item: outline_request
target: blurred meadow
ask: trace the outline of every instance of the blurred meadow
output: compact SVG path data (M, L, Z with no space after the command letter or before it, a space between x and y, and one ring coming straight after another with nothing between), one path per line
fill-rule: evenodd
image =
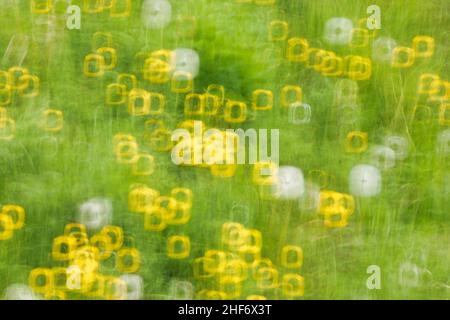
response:
M450 298L450 85L449 48L450 0L341 0L131 0L128 13L125 0L0 0L0 209L0 292L2 298L97 299L446 299ZM275 176L268 184L255 178L255 164L229 165L232 174L224 174L217 165L182 166L172 163L170 133L179 126L189 126L189 120L202 121L207 128L279 129L279 172L292 173L299 196L282 196L273 190L286 181ZM179 48L193 49L199 56L199 70L190 89L175 92L174 67L164 59ZM130 99L137 88L162 95L165 102L162 110L132 111ZM186 112L185 99L190 93L211 94L218 99L216 112ZM226 105L229 100L246 103L246 118L239 122L227 121ZM367 7L374 4L380 7L381 30L367 29ZM254 108L254 90L267 90L274 96L266 111ZM70 30L67 26L69 4L81 7L81 28ZM381 288L370 288L368 266L379 266ZM361 164L371 190L375 179L379 190L366 191L353 169ZM281 99L286 86L301 87L301 97L286 94L287 102ZM189 248L180 240L172 246L174 251L185 251L186 255L170 254L170 239L188 239ZM142 13L144 6L164 1L155 7L153 19ZM150 159L149 172L141 173L138 158ZM332 39L349 31L352 38L343 44ZM54 245L57 237L65 241L59 259ZM379 53L376 44L394 43L392 49ZM93 72L86 58L93 53L98 65ZM105 225L120 227L113 237L103 230ZM181 211L189 217L178 224L171 220ZM66 224L81 223L80 232L71 232ZM175 188L183 188L184 200L175 199ZM71 277L80 277L74 288L67 285ZM68 276L68 269L77 265L79 274ZM337 195L336 203L325 203L329 194ZM296 43L307 43L304 52L297 52ZM161 218L159 227L151 228L152 218ZM327 39L327 26L339 30ZM417 35L429 39L414 47ZM344 18L335 26L327 23L335 17ZM197 64L188 53L185 64ZM334 224L335 213L345 222ZM84 223L102 217L102 222Z

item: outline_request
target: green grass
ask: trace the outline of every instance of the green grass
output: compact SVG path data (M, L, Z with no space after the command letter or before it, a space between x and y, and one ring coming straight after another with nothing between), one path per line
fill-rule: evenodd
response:
M275 6L260 6L220 0L171 0L174 16L196 16L197 30L195 37L179 37L174 22L162 31L144 30L140 18L140 1L134 1L131 18L111 19L108 13L82 14L81 30L66 30L60 17L55 39L44 45L32 41L24 66L41 79L40 97L25 99L15 96L7 115L16 120L16 137L10 141L0 141L0 204L17 203L26 209L26 225L9 240L0 242L0 292L13 283L28 283L28 275L33 268L59 266L51 258L52 239L63 233L64 225L75 220L79 205L93 197L110 198L114 207L113 224L123 227L125 234L132 238L142 257L140 274L145 281L144 299L167 298L171 278L192 281L197 291L214 284L193 279L192 261L207 249L220 248L220 230L223 223L233 220L231 208L237 203L248 206L250 217L245 227L259 229L263 234L263 256L270 258L278 266L280 248L287 243L303 247L304 265L299 273L305 278L305 299L449 299L450 231L449 227L450 187L449 159L436 155L436 136L446 128L438 123L438 104L429 104L433 111L432 120L426 124L410 120L419 76L424 73L436 73L446 81L449 73L448 26L450 22L450 2L446 0L346 1L278 0ZM296 201L265 200L251 181L252 166L241 165L233 178L214 178L207 169L180 167L173 164L168 153L155 152L143 139L144 122L150 117L131 117L125 106L113 107L105 105L106 86L114 81L118 73L136 73L141 88L165 94L167 102L166 112L162 117L171 129L186 118L183 113L183 96L171 93L169 85L156 85L143 80L135 57L135 53L180 47L196 49L201 57L201 71L195 82L195 92L204 92L211 83L225 85L227 98L250 102L253 89L273 90L276 97L285 84L299 84L303 90L304 101L313 107L312 123L300 126L288 124L288 111L280 107L277 98L273 110L258 113L253 120L237 126L228 126L223 120L197 117L212 127L280 128L280 164L301 167L307 179L311 170L322 170L336 177L327 189L348 193L348 175L352 166L369 161L368 152L357 155L345 153L341 143L347 132L357 130L368 132L370 145L382 144L385 134L406 135L412 147L408 158L382 174L383 183L380 195L367 199L357 198L357 207L347 227L340 229L324 228L320 214L300 210ZM335 50L341 56L352 54L370 57L370 47L358 49L327 47L321 38L325 22L332 17L348 17L355 22L366 16L366 7L374 2L381 7L382 25L379 35L393 37L400 46L410 46L415 35L430 35L436 40L436 52L432 58L419 60L413 67L401 70L374 63L372 79L358 83L360 113L357 125L353 127L341 126L334 98L337 79L324 77L300 64L290 63L285 57L286 42L268 42L268 25L273 20L286 20L290 25L289 37L305 37L313 47ZM142 215L128 211L128 190L132 183L144 183L166 195L174 186L191 188L194 195L192 218L187 225L169 228L159 233L144 231ZM112 141L117 132L131 133L137 138L140 150L154 154L157 169L151 177L132 176L129 167L116 163ZM98 31L111 32L118 55L118 66L100 79L88 79L82 74L83 58L91 52L91 36ZM18 33L30 34L42 32L31 22L38 17L30 13L29 1L18 0L15 7L0 11L0 53L4 52L12 35ZM167 236L183 233L191 238L191 253L188 259L177 261L169 259L166 254ZM45 133L39 126L42 110L53 108L64 111L64 129L58 133ZM403 287L399 282L399 268L404 263L416 264L423 272L418 287ZM368 290L366 286L368 265L381 266L382 290ZM242 299L251 294L262 294L270 298L283 298L279 290L260 291L251 280L243 286ZM104 263L101 272L118 276L111 261Z

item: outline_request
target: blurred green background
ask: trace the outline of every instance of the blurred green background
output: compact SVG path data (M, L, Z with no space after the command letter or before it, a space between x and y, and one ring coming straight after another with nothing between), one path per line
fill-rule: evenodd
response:
M449 299L450 234L449 229L450 182L449 159L436 154L437 134L446 128L438 123L438 105L430 105L434 113L430 122L411 120L419 76L424 73L439 74L444 80L449 74L449 50L450 0L418 1L414 0L374 1L351 0L335 1L278 0L272 7L226 0L171 0L173 21L163 30L146 30L140 19L140 1L134 1L130 18L111 18L107 12L95 14L82 13L81 30L67 30L61 13L55 13L56 25L55 33L45 44L32 40L48 31L38 25L38 15L31 14L28 0L12 1L0 0L0 55L5 51L12 36L20 32L31 36L31 44L23 66L42 79L40 97L29 99L14 97L7 114L16 121L16 137L10 141L0 141L0 204L17 203L26 209L26 225L9 240L0 242L0 293L11 283L27 283L31 268L58 266L51 258L52 239L63 233L64 225L75 220L79 205L94 197L110 198L114 207L113 224L123 227L125 234L133 238L142 258L140 275L144 278L144 299L167 299L170 279L191 280L198 291L203 285L192 276L192 260L203 255L205 249L220 248L220 227L226 221L243 222L247 228L258 228L263 234L263 255L278 263L280 248L286 244L300 245L304 252L304 264L300 272L305 279L305 299ZM140 87L165 94L167 100L166 113L162 116L171 129L186 118L183 112L183 99L170 91L170 86L150 84L142 78L136 53L175 48L193 48L201 58L200 74L195 80L195 92L203 92L212 83L225 86L227 97L248 102L254 89L272 90L277 94L285 84L297 84L303 88L303 101L312 106L312 122L300 126L288 123L288 110L281 108L276 100L273 110L259 113L242 125L231 126L217 119L197 117L208 125L220 128L280 128L280 164L300 167L308 180L311 170L322 170L336 177L326 189L348 193L348 175L352 166L368 162L368 153L348 154L343 151L342 138L350 130L368 131L370 145L381 144L387 134L406 136L411 145L410 156L383 174L382 192L374 198L357 198L357 208L346 228L326 229L319 213L300 210L297 201L263 200L251 180L252 166L240 165L234 178L213 177L207 169L175 166L168 153L157 152L143 141L144 122L150 117L131 117L124 106L117 107L105 105L106 86L114 82L118 73L135 73L138 77ZM432 58L419 60L409 69L395 69L374 62L372 79L359 82L359 115L357 124L350 128L341 125L341 117L334 102L337 78L326 78L300 64L291 63L285 58L286 42L268 41L268 25L275 19L289 22L289 37L307 38L312 47L330 49L343 56L352 54L371 57L371 48L328 47L322 39L325 22L332 17L346 17L355 22L368 16L365 8L373 3L381 7L382 27L378 35L395 38L399 45L410 46L415 35L430 35L436 40L436 52ZM191 187L194 197L191 222L183 226L172 226L160 233L144 231L142 216L128 211L128 190L132 183L144 183L166 195L174 187ZM140 149L155 156L156 170L151 177L132 176L129 168L115 162L112 140L118 131L136 135ZM84 57L91 52L93 34L98 31L111 32L118 57L118 66L100 79L86 79L82 72ZM167 237L173 234L185 234L191 238L190 258L178 261L169 259L166 254ZM64 111L64 129L58 133L47 133L38 128L42 111L49 107ZM399 280L400 266L405 263L415 264L421 271L418 286L403 286ZM180 36L175 20L177 16L197 18L197 28L194 36ZM366 286L368 265L377 265L381 267L382 290L369 290ZM261 293L269 298L283 298L276 290L261 292L249 281L244 284L242 297ZM241 221L231 213L236 204L248 207L250 221ZM108 262L101 268L105 274L119 275Z

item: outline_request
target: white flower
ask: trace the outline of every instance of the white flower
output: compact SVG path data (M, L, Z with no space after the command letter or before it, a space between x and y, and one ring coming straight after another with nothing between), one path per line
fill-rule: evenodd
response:
M113 208L110 200L106 199L97 198L93 198L84 203L80 206L79 213L79 223L86 225L87 228L92 229L98 229L102 227L111 223L112 217L112 212Z
M141 14L141 18L142 22L147 29L162 29L170 23L172 15L172 8L170 3L166 0L145 0L142 5Z
M128 274L120 276L120 279L126 283L127 287L127 300L138 300L142 299L144 286L143 285L143 280L141 276L132 274Z
M378 145L371 148L371 154L372 162L375 166L381 170L387 170L393 168L395 165L396 155L394 150L388 147L380 145Z
M387 136L385 139L384 143L386 146L391 148L395 153L396 160L403 160L407 158L409 153L409 143L407 139L405 137L392 135L394 136Z
M376 167L369 165L358 165L353 167L350 173L349 181L349 185L350 193L355 196L364 197L371 197L376 195L380 193L381 189L381 178L380 171Z
M174 56L172 69L173 68L174 72L180 71L182 72L189 73L194 79L198 75L200 66L200 58L198 54L195 50L186 48L178 48L173 51Z
M448 130L443 131L438 135L437 144L437 152L441 155L445 156L450 154L450 129L446 129Z
M380 37L373 42L372 47L372 59L377 62L387 63L391 63L394 49L397 45L396 41L394 39L386 37Z
M334 45L346 45L350 44L352 37L353 23L350 19L346 18L341 18L335 17L328 20L325 25L324 36L324 41L329 44Z
M39 296L35 294L29 286L21 284L13 284L9 286L5 289L3 300L41 300Z
M301 197L305 190L305 186L303 172L298 168L290 166L280 166L277 173L278 177L277 182L274 186L275 190L275 197L282 199L297 199Z

